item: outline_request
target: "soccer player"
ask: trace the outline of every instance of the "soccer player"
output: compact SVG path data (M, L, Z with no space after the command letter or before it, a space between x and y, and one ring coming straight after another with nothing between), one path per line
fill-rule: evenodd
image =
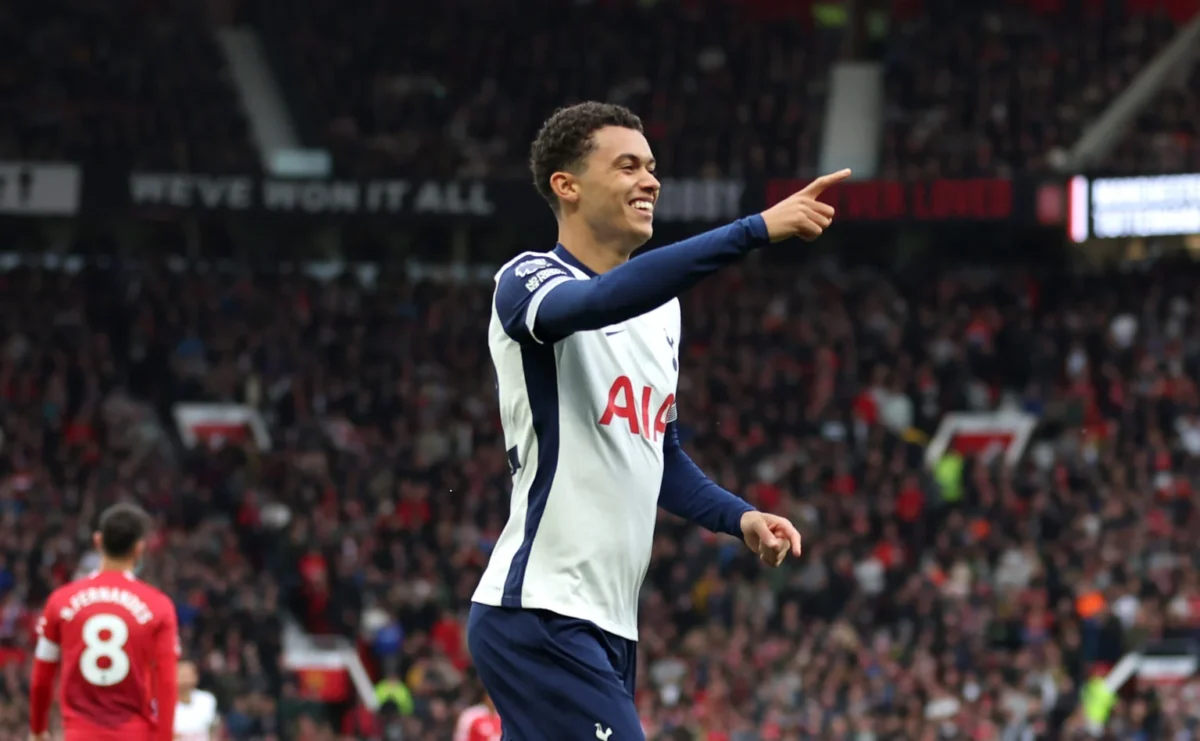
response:
M178 697L175 711L174 726L174 741L214 741L219 723L217 700L213 694L197 688L199 678L196 665L191 660L185 660L178 663Z
M133 574L145 551L149 518L140 508L129 504L116 504L103 512L93 542L102 555L98 571L52 592L38 625L39 639L35 651L30 706L31 741L46 741L56 669L62 664L59 698L64 728L63 741L169 741L172 737L175 708L179 643L175 605L162 592L138 580Z
M489 696L485 692L482 702L472 706L463 711L456 724L453 741L502 741L502 728L501 721Z
M497 272L489 335L513 487L511 513L473 598L467 641L480 676L502 718L506 740L535 741L593 738L622 741L645 738L634 705L638 594L648 567L658 506L716 532L740 537L770 567L802 552L800 534L785 518L760 512L707 478L680 448L675 400L681 335L678 295L705 277L767 245L793 237L814 240L832 223L833 208L816 200L825 188L850 176L848 170L825 176L767 211L629 260L650 237L659 188L653 156L638 117L623 107L592 102L561 109L546 122L533 143L531 161L535 185L557 216L559 243L549 252L524 252Z

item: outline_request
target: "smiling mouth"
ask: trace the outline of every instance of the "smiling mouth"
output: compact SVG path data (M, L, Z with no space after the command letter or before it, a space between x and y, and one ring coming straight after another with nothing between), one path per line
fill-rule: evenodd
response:
M655 206L654 201L647 199L635 199L629 203L633 209L649 216L653 216Z

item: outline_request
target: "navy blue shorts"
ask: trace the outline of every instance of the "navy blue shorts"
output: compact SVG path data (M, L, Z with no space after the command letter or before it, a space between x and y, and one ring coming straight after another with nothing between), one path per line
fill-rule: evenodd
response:
M636 672L636 642L606 632L589 622L544 611L496 607L473 604L469 617L467 641L476 669L502 720L504 741L645 741L633 698Z

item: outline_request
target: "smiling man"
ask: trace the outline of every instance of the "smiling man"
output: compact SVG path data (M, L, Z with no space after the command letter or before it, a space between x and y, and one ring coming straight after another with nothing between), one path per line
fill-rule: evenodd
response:
M473 599L467 638L478 672L500 715L506 740L533 741L596 738L605 741L644 739L634 704L638 595L648 567L658 506L715 532L739 536L768 566L778 566L789 552L800 556L800 535L786 519L760 512L707 478L679 446L675 400L681 331L678 295L708 275L738 261L757 248L792 237L813 240L832 222L833 208L816 200L824 188L849 176L849 170L826 176L765 212L629 260L652 236L654 207L660 191L654 157L637 116L621 106L590 102L559 110L545 124L531 147L534 184L558 218L558 243L550 252L523 252L497 273L489 336L513 486L511 513Z

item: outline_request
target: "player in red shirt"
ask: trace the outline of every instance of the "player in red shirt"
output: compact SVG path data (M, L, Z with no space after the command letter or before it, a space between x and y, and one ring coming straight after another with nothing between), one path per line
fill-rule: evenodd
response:
M88 577L61 587L51 594L38 625L39 641L35 652L30 705L31 741L46 741L56 669L62 664L59 699L64 727L63 741L171 741L175 709L179 652L178 626L174 605L162 592L134 578L133 573L144 552L149 517L135 505L117 504L104 511L93 539L102 556L99 570Z
M489 696L485 693L482 702L466 709L460 716L456 726L453 741L501 741L502 736L501 721Z

